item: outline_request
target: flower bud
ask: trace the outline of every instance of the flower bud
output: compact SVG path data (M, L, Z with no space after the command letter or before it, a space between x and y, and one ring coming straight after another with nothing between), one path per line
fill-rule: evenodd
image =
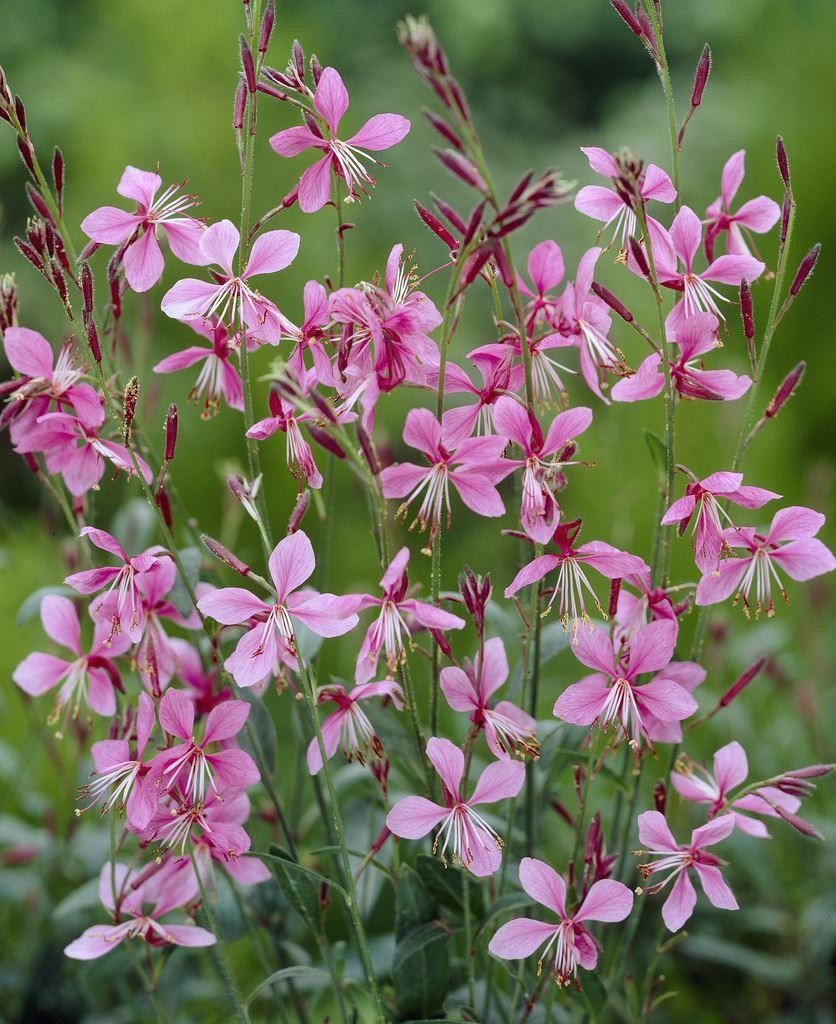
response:
M601 299L615 312L624 320L628 323L632 323L634 320L633 314L611 292L598 282L593 282L591 287L594 293Z
M17 325L18 291L13 274L3 274L0 278L0 333L10 327Z
M169 463L174 459L178 430L178 410L176 405L172 403L169 407L166 417L165 424L165 445L164 462Z
M19 136L17 139L17 145L19 154L23 162L33 179L36 179L34 159L35 155L33 146L30 141Z
M634 236L630 236L629 241L630 252L637 265L640 272L646 279L650 280L651 276L649 266L643 249L638 241Z
M252 568L242 561L227 548L222 544L207 534L204 533L200 535L200 539L204 546L218 559L243 577L248 576Z
M53 155L52 166L52 176L59 208L59 212L63 214L63 197L65 181L65 166L63 154L60 148L55 147Z
M304 82L305 72L305 61L304 52L299 41L295 39L292 46L292 57L298 77L300 82Z
M658 781L654 784L653 792L654 809L664 816L666 807L666 787L664 781Z
M81 283L84 314L88 315L92 312L94 305L94 287L92 271L86 262L82 264L81 275Z
M275 0L268 0L263 15L260 30L258 46L258 53L263 56L267 51L272 34L275 22L276 12Z
M123 398L123 439L126 446L130 444L132 424L135 416L139 394L139 381L137 376L132 376L125 387Z
M611 580L610 589L608 613L610 620L614 620L617 610L622 582L621 577L617 577Z
M612 6L622 20L635 35L642 38L643 32L642 25L638 20L626 0L610 0Z
M94 321L91 316L88 321L86 327L86 335L89 348L94 359L97 365L101 366L102 360L102 354L99 342L97 329Z
M288 522L287 533L289 535L297 532L310 505L310 492L306 488L298 497L295 505Z
M25 188L28 199L38 215L43 218L46 222L52 223L53 219L51 214L41 194L31 183L27 182Z
M784 196L782 203L780 229L779 240L780 238L780 247L783 248L787 238L790 216L792 208L792 201L788 190Z
M745 337L750 341L754 338L755 328L753 314L753 305L750 286L748 280L742 279L740 287L740 304L742 323Z
M787 152L782 138L779 134L776 138L776 156L779 172L786 190L791 190L791 180Z
M170 498L165 488L164 484L160 484L157 488L154 494L154 501L161 513L168 529L171 530L173 526L173 519Z
M464 571L459 578L459 588L466 607L473 620L478 637L482 637L484 633L485 619L485 611L492 592L492 587L489 573L484 577L474 573L470 566L465 566Z
M28 131L25 107L20 96L15 95L14 102L15 115L19 123L24 135L28 136Z
M241 61L248 92L251 94L256 91L256 79L254 62L251 50L243 33L239 38L239 44Z
M436 629L430 629L429 632L444 655L449 658L452 657L452 648L445 634Z
M414 205L419 216L429 229L452 251L458 251L459 245L455 238L441 222L437 217L415 200Z
M431 150L441 164L445 167L455 176L468 185L482 192L487 194L487 186L475 166L455 150L434 148Z
M764 419L772 419L791 396L803 377L806 369L806 363L801 360L784 379L764 412Z
M325 430L313 424L309 424L308 429L312 439L318 443L319 445L339 459L346 459L346 454L341 445Z
M718 708L724 708L741 693L746 686L757 676L768 662L768 658L764 657L759 659L751 666L741 674L741 675L722 697L718 703Z
M425 108L422 112L430 125L443 139L460 152L464 152L464 145L459 137L451 127L440 117L430 110Z
M358 440L362 454L371 473L375 476L379 474L381 469L373 443L368 433L362 425L358 425L357 430L357 434Z
M710 75L712 62L710 47L706 42L699 59L695 74L691 98L691 104L692 108L698 107L702 101L702 97Z
M824 842L824 836L809 822L779 805L769 801L770 804L779 816L792 827L802 834L814 839Z
M797 271L794 279L790 287L789 294L792 298L796 296L812 274L817 264L821 249L821 244L817 242L809 251L802 260Z

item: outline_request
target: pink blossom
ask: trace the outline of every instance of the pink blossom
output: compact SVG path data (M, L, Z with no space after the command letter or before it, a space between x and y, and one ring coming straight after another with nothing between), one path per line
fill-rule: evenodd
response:
M611 725L637 749L643 739L669 741L663 730L657 730L657 723L677 723L697 710L697 704L687 689L666 672L673 656L677 635L677 625L670 621L656 621L638 629L630 639L627 654L623 652L618 641L614 644L608 633L597 626L581 631L573 647L574 654L582 664L593 669L593 673L565 689L554 705L554 716L573 724L587 726L597 722L602 729ZM650 682L640 685L636 681L643 673L656 673Z
M667 592L662 588L652 588L649 575L637 574L625 579L619 590L616 613L614 621L621 638L626 641L635 631L648 622L660 619L676 621L677 613ZM625 584L634 589L638 593L632 593Z
M487 744L494 756L502 760L507 759L513 754L537 756L539 748L535 739L536 720L508 700L491 705L490 698L508 679L509 670L505 648L499 637L485 641L482 658L478 653L472 664L465 660L463 667L447 666L440 672L440 686L449 705L453 710L467 713L476 730L483 730Z
M679 347L679 356L674 360L669 360L670 373L674 386L682 398L709 400L734 400L740 397L751 387L752 381L748 375L738 375L727 369L705 370L699 357L717 347L717 319L712 313L697 313L673 323L673 342ZM640 365L635 373L617 382L612 389L612 397L614 401L629 402L652 398L660 394L666 384L662 367L662 355L653 352Z
M664 244L657 245L653 240L656 272L661 285L683 293L683 297L668 316L668 331L672 332L681 320L698 312L710 312L725 321L718 303L730 301L715 288L713 284L724 284L739 287L743 279L751 283L761 275L765 268L764 263L749 255L727 254L715 258L704 271L694 271L693 262L701 243L702 227L699 217L688 206L683 206L676 215L669 232L663 232ZM677 260L682 264L683 269L679 271Z
M561 249L555 241L547 240L538 244L530 251L527 262L528 277L531 283L531 288L517 274L517 286L520 293L531 300L526 307L526 323L529 330L541 319L550 325L558 314L558 302L552 291L562 282L565 272L565 266Z
M489 434L494 432L492 414L495 403L502 394L515 391L523 384L523 368L520 364L512 365L514 351L509 345L495 343L483 346L469 353L468 358L474 365L481 378L481 386L473 383L467 372L456 364L448 361L445 371L444 394L462 393L475 397L475 402L448 409L445 414L445 420L456 443L470 437L475 430L477 434ZM438 374L430 372L428 381L431 387L437 387Z
M156 721L154 702L145 692L138 694L138 708L135 721L136 747L132 757L128 739L107 739L92 743L91 752L94 765L93 780L82 789L83 796L92 798L85 811L102 799L102 814L116 807L119 812L125 811L129 827L135 830L143 830L152 818L156 807L157 795L148 778L148 765L142 762L143 755Z
M404 839L419 839L437 826L441 826L433 842L434 854L442 842L440 854L445 864L448 846L452 863L461 865L478 877L490 876L500 867L503 839L475 807L516 796L522 787L525 776L525 766L519 761L507 759L493 762L485 768L468 799L462 796L461 787L465 763L464 752L448 740L434 737L427 742L426 753L444 785L445 806L441 806L423 797L411 796L401 799L389 812L385 823L392 833Z
M631 575L649 573L649 568L641 558L621 551L604 542L594 541L575 546L582 523L579 519L558 525L551 540L559 553L538 556L522 568L504 592L506 598L510 598L520 590L540 581L551 571L558 569L557 580L543 615L547 613L558 598L558 616L565 630L571 630L574 644L581 623L592 626L586 608L586 595L590 596L596 608L603 615L603 610L596 594L588 580L583 567L588 565L610 580Z
M430 465L421 466L410 463L398 463L383 470L380 477L385 498L406 498L398 510L398 515L405 515L409 504L423 493L422 501L414 522L423 530L430 526L432 537L438 529L443 508L450 515L450 485L454 488L465 505L477 514L487 517L500 517L506 510L495 485L513 470L513 466L501 457L507 440L500 436L473 437L452 445L450 421L443 417L441 425L434 415L426 409L413 409L407 414L403 436L405 443L423 453Z
M185 263L201 265L210 262L199 246L204 227L200 221L182 214L199 201L191 194L176 195L182 186L175 182L157 196L163 181L158 174L127 166L117 187L119 194L138 203L134 214L109 205L100 207L83 220L81 228L89 238L101 244L125 246L122 258L128 283L135 292L147 291L160 280L164 267L164 259L157 240L157 227L162 229L174 254Z
M630 157L614 157L600 147L580 147L587 159L592 170L611 181L613 189L595 185L585 186L579 190L575 199L575 209L592 219L603 222L605 228L613 224L613 241L618 239L621 250L627 250L629 238L638 235L635 204L656 201L667 204L675 200L677 194L669 175L652 162L646 166ZM648 227L655 234L660 225L648 217Z
M321 722L321 734L326 756L330 759L341 744L347 760L351 761L356 757L362 765L368 755L379 759L382 755L382 748L373 726L359 702L377 697L390 698L398 711L403 708L403 694L400 685L391 680L358 684L348 691L340 684L332 684L320 689L317 700L318 704L330 702L336 704L336 709ZM318 739L315 735L307 749L306 759L310 775L316 775L322 769L322 756Z
M276 343L292 325L273 303L251 287L249 278L283 270L293 262L299 249L300 237L297 233L285 230L269 231L259 236L253 244L246 267L238 274L233 267L240 240L239 230L228 220L223 220L206 229L199 242L205 263L218 266L220 270L214 273L212 283L189 277L179 281L164 296L161 305L163 312L175 319L201 319L212 322L214 317L230 326L247 327L258 340Z
M81 594L94 594L106 588L97 600L91 603L90 612L94 620L98 617L107 596L112 592L116 592L116 604L110 611L110 634L104 641L105 646L111 646L115 637L125 630L132 643L138 643L141 639L145 623L145 615L143 597L139 587L139 576L159 571L163 559L154 548L129 558L116 539L105 531L87 526L80 531L80 537L88 537L93 545L117 558L123 564L116 566L108 566L81 571L67 576L64 582Z
M268 397L270 416L253 424L246 433L247 437L261 441L266 439L280 429L286 436L286 461L291 474L300 481L300 487L306 485L314 489L320 489L324 480L315 463L310 446L302 434L299 424L312 418L310 413L297 414L295 407L287 398L283 398L277 391L271 390Z
M85 371L74 360L74 344L68 341L62 346L56 360L49 342L38 332L25 328L12 326L5 329L2 340L7 361L21 377L11 380L9 390L3 389L8 396L8 403L0 416L0 426L10 425L10 437L13 444L23 441L40 416L49 411L73 411L79 418L88 420L97 417L102 401L95 389L83 381Z
M288 365L297 379L305 379L309 372L304 359L305 353L309 352L312 359L315 382L329 386L334 386L334 375L330 359L323 343L327 336L325 332L330 320L328 296L324 287L316 280L309 280L305 285L303 295L304 318L301 327L287 325L286 331L290 339L295 342L295 348L288 361Z
M603 879L593 883L578 908L570 914L566 908L567 887L562 877L544 862L527 856L520 861L519 874L522 887L532 900L556 914L559 919L557 924L524 917L511 920L499 928L489 943L489 951L501 959L525 959L546 943L538 961L538 974L547 955L554 945L553 970L556 983L561 986L576 982L577 967L593 971L598 961L598 945L583 923L589 921L620 922L630 914L633 904L633 894L626 886L615 880Z
M739 150L730 157L724 166L721 177L721 195L705 210L708 221L705 242L707 259L712 260L716 240L724 232L728 232L727 253L739 255L751 255L745 239L745 232L765 233L772 229L780 217L780 208L776 202L767 196L762 195L743 204L736 212L732 212L731 206L744 177L745 150Z
M252 686L273 672L274 666L287 656L295 660L298 655L293 622L300 622L317 635L325 637L339 636L354 628L358 621L355 599L298 590L314 572L315 556L309 539L302 530L280 540L269 558L270 575L276 590L276 604L268 603L242 588L232 587L219 589L199 599L198 607L202 613L225 625L249 624L248 630L239 641L235 651L224 664L239 686Z
M762 488L742 484L743 474L723 471L688 484L684 495L672 503L661 520L662 525L676 525L680 534L684 533L693 518L692 541L695 552L695 564L704 573L714 573L719 566L724 544L723 528L721 524L721 515L731 524L731 520L721 506L720 501L730 502L745 508L758 508L781 495Z
M83 702L90 710L107 717L112 716L117 710L114 685L120 685L120 675L111 657L124 653L131 643L127 636L116 636L108 646L105 641L111 624L100 621L95 623L93 640L87 654L81 651L81 625L73 602L60 595L47 595L42 600L40 610L42 624L49 637L74 655L72 661L42 652L31 653L17 666L12 675L13 681L30 696L38 696L61 684L49 722L54 725L65 711L76 719Z
M522 469L520 522L527 535L539 543L547 543L553 535L560 516L560 509L552 489L552 480L561 463L560 455L571 441L586 430L592 421L592 410L586 407L573 408L558 414L552 422L545 437L536 417L515 399L504 396L497 399L493 415L495 429L521 449L525 458L521 460L511 460L513 465Z
M244 700L228 700L215 706L207 717L202 739L198 742L194 733L195 708L191 699L181 691L169 688L159 703L159 720L164 732L183 741L160 752L151 763L150 780L165 792L175 787L196 804L206 802L209 797L223 789L243 789L259 781L260 774L250 755L237 747L229 745L214 752L206 752L215 743L230 741L241 731L249 715L250 705Z
M270 145L277 154L289 158L309 149L321 150L326 154L301 175L298 194L300 208L305 212L315 212L328 202L331 192L331 170L345 180L350 199L359 199L361 193L368 195L368 187L374 187L375 182L362 161L378 162L368 152L388 149L401 141L410 130L410 122L402 116L389 113L372 116L359 131L345 141L338 138L339 124L349 105L348 93L338 72L331 66L322 70L313 99L313 107L319 119L317 125L308 117L305 126L297 126L279 132L270 138Z
M814 537L825 523L824 516L807 507L791 506L776 513L766 534L757 533L753 527L729 528L723 534L724 545L746 551L743 556L728 557L721 562L716 572L707 572L702 578L697 589L696 600L697 605L711 605L725 600L733 594L735 605L742 595L744 612L748 615L753 606L756 616L763 612L772 617L775 608L772 592L773 581L784 599L789 601L781 576L782 572L796 581L806 581L836 568L836 561L828 548Z
M382 596L360 595L356 611L372 607L380 608L378 616L369 626L357 656L355 674L356 682L365 683L375 675L381 652L385 650L388 672L394 672L406 656L406 643L410 638L410 628L406 620L412 619L424 628L445 631L464 628L465 623L463 619L431 604L407 596L408 586L407 566L410 555L409 548L403 547L395 555L380 581Z
M217 939L210 931L193 925L163 923L158 919L194 900L198 887L193 873L174 875L164 871L153 874L137 885L138 872L118 863L112 865L108 863L102 866L99 881L99 899L117 923L110 925L99 925L86 929L82 935L67 946L63 952L70 958L81 960L95 959L112 951L124 940L138 938L154 947L163 948L173 945L200 947L214 945Z
M189 396L195 403L203 399L202 418L206 419L217 412L222 397L229 407L242 411L244 407L242 383L239 375L231 360L232 354L238 350L238 336L230 336L227 326L215 317L205 320L190 319L185 321L192 330L208 339L212 346L191 346L164 358L154 366L154 372L163 374L177 371L202 362L201 370Z
M730 797L730 792L742 785L748 775L748 760L743 747L735 740L715 751L713 759L713 774L694 762L677 762L671 776L671 783L678 793L686 800L709 805L708 813L709 819L721 814L728 814L733 818L735 826L748 835L759 838L770 838L765 823L742 812L746 811L774 818L781 817L771 804L776 804L792 814L800 807L800 799L773 786L764 786L737 798Z
M659 871L666 872L664 879L644 889L645 893L654 894L662 890L671 880L675 879L672 889L662 909L662 917L667 928L673 932L678 931L692 915L696 900L696 892L689 876L689 869L695 872L709 901L718 909L735 910L739 908L733 893L724 880L720 869L726 863L704 849L726 839L735 827L733 816L723 815L692 831L690 843L686 845L677 844L663 815L657 811L646 811L638 816L639 836L646 853L659 858L638 867L643 879Z

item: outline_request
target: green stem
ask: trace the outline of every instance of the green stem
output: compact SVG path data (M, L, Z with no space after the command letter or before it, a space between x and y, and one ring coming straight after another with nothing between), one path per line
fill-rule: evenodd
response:
M475 962L472 947L472 920L470 894L470 886L468 873L464 868L461 872L465 949L466 971L468 990L468 1002L471 1007L475 1006L476 996L475 971Z
M653 0L644 0L644 5L649 18L656 42L658 53L657 70L662 84L666 105L672 166L672 180L677 193L676 204L677 210L681 203L680 194L680 154L674 96L670 74L664 43L664 35L659 13Z

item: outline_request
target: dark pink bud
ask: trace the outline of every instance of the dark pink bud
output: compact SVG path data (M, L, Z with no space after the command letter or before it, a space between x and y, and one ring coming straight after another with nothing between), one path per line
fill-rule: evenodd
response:
M82 250L78 257L80 262L86 262L97 251L101 244L91 240Z
M457 250L459 246L455 238L439 220L428 210L415 200L414 205L416 210L421 219L427 226L447 247L453 251Z
M318 85L322 74L322 67L316 55L314 53L309 60L309 66L312 80L315 87Z
M466 226L461 245L464 247L468 245L475 236L478 229L481 223L482 217L487 200L484 200L476 205L472 211Z
M300 82L304 82L305 72L305 61L304 52L301 45L298 40L294 40L292 47L292 56L296 71Z
M786 190L790 190L791 186L790 167L789 169L788 157L783 139L779 134L776 139L776 157L778 168Z
M172 403L169 407L166 417L165 424L165 448L164 459L166 463L170 463L174 457L178 432L178 410L176 405Z
M440 214L457 230L462 233L466 232L467 224L453 207L441 198L431 193L434 202Z
M821 248L821 244L817 243L810 249L801 262L789 290L790 297L795 297L812 274L817 264Z
M593 282L592 287L593 292L624 320L629 323L633 322L634 318L632 313L611 292L598 282Z
M164 484L160 484L155 491L154 496L154 501L159 510L168 529L171 530L173 526L173 520L171 504L169 496Z
M747 669L741 675L719 700L718 707L723 708L733 701L743 690L761 671L769 660L765 657L760 659Z
M802 779L820 777L831 773L836 769L836 765L832 764L818 764L799 769L791 770L784 773L784 777Z
M769 419L774 417L793 394L795 389L803 378L806 368L806 363L801 360L784 379L764 412L764 418Z
M46 222L52 223L53 219L51 214L42 195L31 183L26 182L26 191L27 197L35 210Z
M619 16L632 32L641 38L643 33L641 25L628 3L624 0L610 0L612 6Z
M139 381L137 376L133 376L128 382L125 388L123 398L123 435L124 443L128 445L130 441L132 424L135 416L139 394Z
M25 166L34 179L36 177L34 158L34 150L31 143L26 139L18 137L17 142L18 151Z
M308 428L311 436L319 445L339 459L346 459L346 453L336 440L322 428L311 424Z
M87 341L92 355L97 365L101 366L102 360L102 355L99 343L97 328L91 316L87 324L86 331Z
M691 105L694 109L699 106L710 75L712 62L710 47L706 42L703 49L696 69L692 91L691 100Z
M609 619L614 619L617 611L622 582L621 577L617 577L611 580L609 602Z
M66 281L59 261L53 258L50 263L50 272L52 281L61 301L70 320L74 320L71 306L69 300Z
M790 216L792 208L792 201L788 190L784 196L782 203L781 215L780 238L780 244L782 248L785 243L787 236Z
M88 314L93 311L94 301L94 293L93 276L89 266L86 262L82 266L81 277L82 295L84 312Z
M246 564L221 543L213 538L209 535L204 533L200 537L202 543L215 557L228 566L243 577L248 576L251 571L251 567Z
M371 846L371 853L377 853L384 846L391 834L390 830L385 825Z
M462 181L468 185L486 193L488 188L474 165L455 150L433 148L432 152L443 166Z
M446 636L440 631L436 629L430 629L429 631L438 646L444 655L449 658L452 656L452 648Z
M809 822L795 814L791 813L781 806L770 801L769 802L778 815L792 827L804 835L817 840L824 842L824 836Z
M636 263L641 274L650 281L650 271L645 254L638 240L632 235L629 240L630 251Z
M445 120L437 115L429 109L423 109L423 114L432 128L447 142L460 152L464 152L464 145L459 137L453 129L449 126Z
M372 441L367 432L360 424L357 428L357 435L362 453L372 475L377 476L380 472L380 465Z
M56 195L58 201L59 211L63 212L63 197L65 181L65 166L63 154L60 148L55 147L53 155L52 168L52 174Z
M14 102L15 114L23 132L28 137L26 114L25 108L23 102L19 96L14 96Z
M287 533L292 534L298 530L310 505L310 493L306 488L298 497L295 505L288 522Z
M755 327L753 315L753 304L749 282L743 279L740 286L740 305L743 328L745 337L749 340L754 339Z
M239 38L240 56L248 92L252 94L256 91L256 79L254 62L251 50L246 39L243 34Z
M664 815L666 806L666 788L664 782L658 780L653 787L653 798L655 810Z
M15 245L18 250L40 273L44 274L44 265L43 260L34 247L17 236L13 239Z
M240 133L243 128L247 98L247 85L244 78L240 78L235 92L233 116L233 127L236 132Z
M262 19L259 38L258 51L263 56L267 51L274 26L276 13L275 0L268 0Z

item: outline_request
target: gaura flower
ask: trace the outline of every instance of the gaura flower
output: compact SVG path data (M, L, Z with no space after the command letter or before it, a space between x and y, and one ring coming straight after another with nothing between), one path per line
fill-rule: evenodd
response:
M317 701L319 705L328 702L336 704L337 708L321 722L322 739L327 759L332 758L341 744L348 762L356 757L361 764L365 764L365 758L370 755L376 758L382 757L382 747L373 726L359 702L377 697L390 698L398 710L403 709L403 694L400 685L391 680L356 685L348 692L341 684L331 684L320 689ZM322 756L318 739L315 735L307 748L306 759L310 775L316 775L322 769Z
M311 448L302 433L299 424L312 419L311 414L306 412L298 413L291 401L275 390L271 390L268 395L270 416L256 422L250 427L245 436L260 441L267 439L277 431L283 432L286 437L286 459L291 475L300 481L300 488L306 485L314 489L320 489L324 480L316 465Z
M566 910L567 889L564 880L547 863L526 856L520 862L519 875L522 888L533 900L557 915L559 923L545 922L530 918L518 918L508 922L499 928L489 943L489 951L501 959L525 959L546 943L538 960L538 976L549 952L554 948L552 969L556 983L561 987L576 981L578 966L590 971L596 967L598 959L598 945L583 923L588 921L611 922L622 921L631 913L634 894L622 883L607 878L594 882L578 908L571 913Z
M735 826L748 835L759 838L770 838L765 823L742 812L748 812L775 818L781 817L771 804L777 805L792 814L800 807L800 799L773 786L765 786L737 798L730 795L731 791L741 786L748 775L748 760L743 747L735 740L716 751L713 757L713 773L690 761L678 760L671 775L671 784L684 799L701 804L709 804L708 815L712 819L725 813L733 818Z
M191 346L164 358L153 367L155 373L171 373L191 366L199 362L203 363L194 386L188 396L196 403L203 401L202 418L206 419L217 412L222 398L229 407L240 411L244 409L242 383L239 375L231 360L238 347L238 337L230 335L227 326L215 317L205 320L189 319L185 321L190 328L210 341L212 347L200 346Z
M249 628L224 664L239 686L253 686L274 671L276 664L289 657L295 660L298 654L293 622L300 622L317 635L325 637L339 636L354 628L358 621L355 598L298 590L314 572L315 558L311 542L304 532L300 531L280 540L269 558L270 574L276 590L276 603L268 603L242 588L232 587L219 589L198 599L198 610L225 625L248 624Z
M776 513L766 534L758 534L753 527L729 528L723 533L723 541L729 548L744 549L745 555L725 558L716 572L704 574L697 588L696 601L697 605L711 605L722 601L733 595L735 604L742 598L743 611L748 616L753 607L756 616L763 612L772 617L775 607L772 592L773 582L786 602L788 598L780 573L798 581L805 581L836 569L836 561L830 550L815 536L824 524L826 517L811 509L799 506L791 506Z
M551 325L557 314L557 298L550 293L562 282L565 272L564 259L559 245L554 240L547 240L538 244L530 251L527 262L528 277L531 283L531 288L517 274L517 286L520 293L530 299L525 311L527 328L531 330L537 322L542 320Z
M672 889L662 909L662 917L667 928L673 932L678 931L692 915L696 900L696 892L689 876L690 870L695 872L709 901L718 909L735 910L739 909L736 899L719 870L727 863L705 849L725 839L734 830L735 822L731 815L723 815L692 831L689 845L678 845L663 815L657 811L646 811L638 816L639 838L646 850L639 851L639 855L649 854L659 858L638 867L643 879L661 871L667 872L662 880L640 890L639 893L656 894L675 878Z
M767 196L762 195L745 203L734 212L730 209L745 174L745 149L733 153L724 166L721 177L721 195L705 210L708 221L705 241L706 257L712 259L717 238L724 232L728 233L726 249L729 254L751 255L745 236L750 232L765 233L773 228L780 216L780 208L776 202Z
M670 621L655 621L637 630L630 639L626 656L604 630L597 626L581 631L573 648L575 655L582 664L594 670L593 674L566 688L554 704L554 716L577 725L589 726L595 721L604 729L611 724L637 749L643 739L668 741L667 735L657 733L657 723L677 723L697 710L697 703L684 686L666 674L676 645L677 625ZM637 684L638 677L649 672L657 673L651 681L642 685Z
M434 737L427 742L426 754L443 782L445 805L441 806L423 797L411 796L401 799L389 812L385 823L392 833L404 839L418 839L440 825L433 844L434 854L441 844L440 856L445 863L448 847L452 863L461 865L480 878L493 874L500 866L503 841L496 831L476 809L477 805L491 803L518 795L525 779L525 767L521 762L509 759L493 762L486 767L475 786L469 799L463 799L461 787L465 764L463 751L448 740Z
M228 220L223 220L206 229L199 242L205 263L219 266L219 272L213 272L213 283L188 277L176 283L164 296L161 305L162 311L170 317L181 320L198 319L212 322L214 317L231 327L246 328L259 340L278 343L283 333L293 326L274 304L252 288L249 278L283 270L293 262L299 249L300 237L297 233L285 230L269 231L259 236L253 244L246 268L239 274L232 268L240 240L239 230Z
M463 628L465 623L462 618L426 602L407 597L408 579L406 567L410 556L409 548L403 547L395 555L380 582L383 596L360 595L356 610L360 611L370 607L379 607L379 614L368 628L356 660L355 678L358 683L366 683L376 672L380 654L385 650L388 672L394 672L406 655L406 643L410 637L410 629L406 619L413 619L422 627L444 631Z
M475 397L476 401L446 410L445 423L456 443L470 437L475 432L481 435L494 433L492 414L495 403L502 394L516 391L523 382L523 369L521 365L512 365L514 351L509 345L495 343L483 346L469 353L468 358L474 365L481 378L481 386L474 384L465 370L456 364L448 361L445 371L444 395L460 393ZM430 385L436 387L438 375L431 372L429 376Z
M492 753L501 760L508 759L512 754L538 756L539 748L535 738L536 722L531 716L509 701L501 701L491 705L491 696L508 680L509 668L505 649L501 638L495 637L485 641L483 659L477 654L472 664L465 660L463 668L448 666L440 671L440 687L450 707L456 711L468 713L475 729L484 731L487 744Z
M721 507L720 501L727 501L745 508L756 509L781 496L776 493L762 488L742 484L743 474L721 471L700 480L689 483L683 496L672 503L661 520L662 525L676 524L680 535L684 532L693 518L692 535L696 566L704 573L715 573L719 567L724 545L724 536L721 515L731 524L731 520Z
M185 263L201 265L211 262L199 247L204 225L193 217L181 215L198 203L197 197L189 194L176 195L182 186L177 183L170 185L158 196L162 181L160 175L127 166L117 187L119 194L138 203L134 214L109 205L99 208L82 220L81 228L90 239L102 244L122 246L126 243L123 258L127 282L135 292L147 291L160 280L164 267L164 259L157 240L157 228L162 229L174 254Z
M306 125L293 127L279 132L270 138L270 145L279 156L291 157L309 149L321 150L326 154L301 175L298 195L300 208L305 212L315 212L328 202L331 192L331 170L345 180L350 199L358 199L360 192L368 196L368 187L374 187L375 181L362 162L380 163L367 152L387 149L402 141L412 127L407 119L399 115L388 113L373 116L352 136L343 142L338 136L340 122L349 105L348 93L338 72L330 66L322 70L314 95L313 106L327 129L327 135L308 118Z

